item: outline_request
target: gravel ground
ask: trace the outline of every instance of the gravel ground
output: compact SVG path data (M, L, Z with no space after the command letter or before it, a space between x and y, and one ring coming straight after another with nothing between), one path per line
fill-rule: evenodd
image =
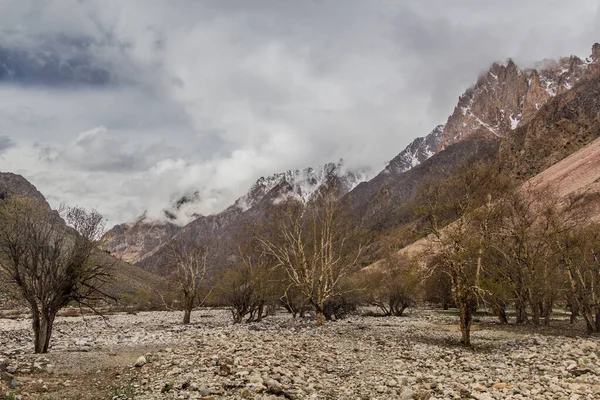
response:
M29 319L0 319L0 393L16 393L24 399L333 399L592 399L600 399L600 342L598 337L572 334L573 329L562 330L556 327L552 330L513 327L502 328L485 321L475 325L472 350L458 346L459 335L456 316L422 309L400 318L382 318L358 316L316 327L308 320L292 320L287 314L279 314L257 324L232 325L227 310L200 310L192 315L192 325L180 325L181 313L161 312L109 315L105 321L99 317L60 317L56 322L51 351L48 355L32 355Z

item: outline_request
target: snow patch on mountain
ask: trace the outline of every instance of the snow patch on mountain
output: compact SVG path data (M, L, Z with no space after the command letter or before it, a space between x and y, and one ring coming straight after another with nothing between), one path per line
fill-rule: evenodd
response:
M338 164L330 163L314 168L310 167L302 170L297 169L275 174L268 177L261 177L251 188L248 193L236 201L235 206L244 211L248 210L261 201L268 195L272 196L275 202L279 202L289 198L293 198L304 203L311 201L323 189L337 185L343 194L347 193L360 183L369 179L371 175L370 170L364 169L355 170L347 168L341 160Z
M398 174L408 171L410 169L415 167L438 152L442 136L444 125L438 125L435 129L426 136L418 138L409 144L405 149L389 162L384 171L392 172Z

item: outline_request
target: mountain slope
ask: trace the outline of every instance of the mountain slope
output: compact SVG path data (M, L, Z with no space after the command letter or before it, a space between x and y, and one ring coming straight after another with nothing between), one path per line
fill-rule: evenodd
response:
M8 198L14 195L33 198L41 202L50 208L44 196L37 190L35 186L25 179L23 176L8 172L0 172L0 200Z
M411 163L398 161L411 160L405 150L385 169L373 179L360 185L343 198L344 206L352 210L355 220L369 230L379 230L403 223L412 218L411 211L405 206L414 194L419 183L426 179L442 177L477 159L495 157L498 150L498 143L502 143L502 158L511 163L510 168L515 171L519 168L529 168L531 173L537 173L588 143L598 135L590 127L594 122L594 102L598 95L596 89L600 44L595 44L592 49L592 55L584 61L574 56L554 61L544 60L536 69L521 70L511 60L505 65L493 64L487 73L479 78L476 84L462 95L445 125L437 127L432 133L436 139L430 143L439 143L436 154L409 170L404 169ZM586 114L568 126L567 119L580 112ZM548 123L555 125L548 134L544 127ZM526 158L539 159L539 165L532 162L524 162ZM574 135L577 128L581 131L581 135ZM505 137L509 140L499 140Z
M131 223L125 223L117 225L110 229L105 235L103 239L103 249L118 258L124 261L132 264L145 257L157 247L175 235L182 228L167 221L163 221L157 222L149 220L144 215Z

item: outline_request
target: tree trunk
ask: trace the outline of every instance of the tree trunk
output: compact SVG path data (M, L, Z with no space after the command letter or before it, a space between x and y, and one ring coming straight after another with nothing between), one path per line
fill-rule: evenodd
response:
M574 297L573 295L568 295L567 298L568 310L569 308L571 313L570 316L570 324L575 324L576 320L579 315L579 306L578 302Z
M544 315L544 324L545 326L549 326L550 322L550 317L552 312L553 302L552 300L546 300L544 304L543 317Z
M325 320L325 316L323 311L322 310L318 310L317 312L316 310L316 324L317 326L321 326L324 324Z
M188 324L190 323L191 315L192 310L194 306L194 298L192 295L184 294L184 311L183 324Z
M587 333L596 333L600 332L600 311L595 313L587 304L583 304L582 310L582 314L584 319L586 323Z
M499 322L504 325L508 324L508 318L506 312L506 308L504 304L498 306L498 310L497 314L499 319Z
M538 326L540 323L540 306L538 302L532 300L530 303L531 303L532 313L532 324Z
M314 307L315 309L316 326L321 326L323 325L325 321L324 304L317 304Z
M262 304L258 306L257 312L258 314L256 318L255 319L256 322L261 322L263 317L264 305Z
M461 298L463 299L459 299L460 322L460 326L462 337L461 343L466 346L471 346L470 336L470 332L472 321L472 307L468 299Z
M52 332L54 319L55 319L56 312L45 311L45 312L40 313L34 310L33 315L33 326L35 338L34 346L34 350L36 354L43 353L47 353Z
M523 298L519 297L518 297L515 304L516 314L516 323L519 324L523 324L527 322L527 315L526 302Z
M409 304L405 302L402 302L396 306L394 313L394 316L402 316L404 312L409 306Z

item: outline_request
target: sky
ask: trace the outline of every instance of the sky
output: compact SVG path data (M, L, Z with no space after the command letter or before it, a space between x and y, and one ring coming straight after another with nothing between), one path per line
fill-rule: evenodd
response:
M198 213L209 214L222 210L244 194L258 177L289 170L344 160L346 167L380 169L415 138L427 134L450 115L460 94L493 62L512 58L523 67L536 61L574 54L586 58L594 42L600 41L600 6L597 1L507 0L500 2L468 0L450 2L443 0L400 1L358 0L0 0L0 170L21 174L34 184L55 207L62 203L98 209L113 224L129 221L145 212L152 218L161 218L162 210L183 194L199 191Z

